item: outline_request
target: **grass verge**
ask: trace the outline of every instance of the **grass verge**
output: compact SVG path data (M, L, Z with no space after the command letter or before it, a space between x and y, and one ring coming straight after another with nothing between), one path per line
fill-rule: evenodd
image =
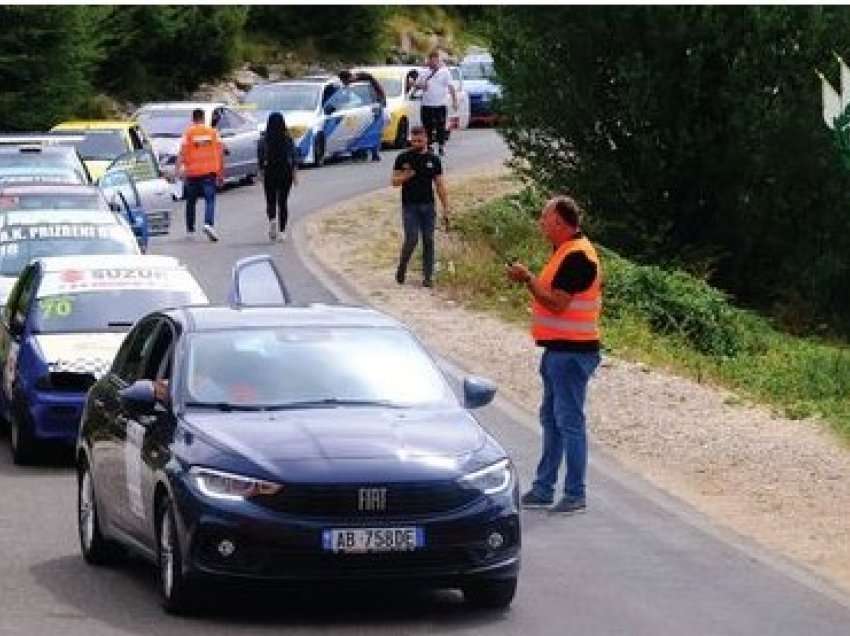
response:
M620 357L666 368L682 375L732 388L740 395L781 408L787 416L795 418L818 416L829 422L845 441L850 441L850 352L846 346L792 336L780 331L766 318L733 306L727 295L685 272L634 263L605 248L600 248L605 280L603 334L606 351ZM517 258L539 272L551 252L537 231L536 218L543 202L539 197L515 184L512 193L483 201L480 196L453 196L457 213L453 231L443 240L439 258L439 289L455 301L473 309L492 312L509 321L527 324L529 314L527 293L523 287L510 284L504 277L504 261ZM386 246L376 245L376 254L385 253Z

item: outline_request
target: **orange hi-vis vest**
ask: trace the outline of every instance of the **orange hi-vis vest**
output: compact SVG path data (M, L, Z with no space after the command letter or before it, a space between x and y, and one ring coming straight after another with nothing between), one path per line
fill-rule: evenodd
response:
M550 288L562 262L572 253L583 252L596 266L596 276L588 289L572 296L568 306L563 312L553 312L534 298L532 305L532 336L535 341L564 341L587 342L600 340L599 321L601 310L601 268L597 253L588 239L581 237L564 242L555 252L543 269L538 279L542 286Z
M212 174L221 175L223 170L222 161L223 148L218 133L215 129L203 124L193 124L185 130L182 142L181 151L184 169L187 177L199 177Z

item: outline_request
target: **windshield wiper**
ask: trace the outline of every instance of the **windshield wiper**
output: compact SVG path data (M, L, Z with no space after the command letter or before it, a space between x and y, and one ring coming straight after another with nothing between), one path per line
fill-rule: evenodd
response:
M225 402L187 402L184 406L195 408L206 408L215 409L226 412L237 411L260 411L265 409L261 406L243 405L236 405Z
M356 406L393 408L404 408L404 405L387 400L361 399L327 398L322 399L298 401L285 403L266 407L269 410L279 410L309 408L343 407Z

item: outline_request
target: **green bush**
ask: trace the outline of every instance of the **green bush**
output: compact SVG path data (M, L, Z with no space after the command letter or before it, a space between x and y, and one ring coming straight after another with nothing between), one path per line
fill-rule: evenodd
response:
M735 307L728 296L697 277L680 270L637 264L597 244L604 270L603 343L607 350L694 375L698 380L711 379L782 407L788 417L824 416L843 435L850 440L850 352L845 345L788 335L775 329L769 321L755 313ZM541 238L535 218L542 206L542 197L530 190L511 196L499 198L459 215L455 224L458 237L450 250L443 250L441 284L463 303L476 309L493 311L510 320L527 323L529 298L526 288L506 282L503 261L493 255L511 253L539 272L552 250Z

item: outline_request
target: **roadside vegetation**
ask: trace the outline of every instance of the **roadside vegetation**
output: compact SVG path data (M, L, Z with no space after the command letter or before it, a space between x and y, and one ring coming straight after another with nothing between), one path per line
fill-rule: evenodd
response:
M0 20L6 26L0 35L0 83L5 88L0 101L0 130L43 130L64 119L110 117L121 113L123 106L149 100L184 99L202 85L221 81L245 64L266 78L272 66L276 75L291 76L325 67L332 70L339 65L418 59L436 43L458 54L472 38L466 22L481 15L480 7L439 7L292 5L221 6L152 5L92 6L78 5L28 6L8 5L0 7Z
M756 313L735 307L729 296L697 277L673 268L638 264L608 249L600 248L605 277L603 324L606 352L625 358L661 366L704 382L716 383L735 390L738 395L781 408L788 416L801 418L817 414L831 423L843 439L850 441L850 352L845 345L813 337L796 337L787 333ZM535 223L544 199L531 189L520 189L515 193L466 209L458 202L459 210L452 233L441 249L439 287L454 300L471 308L493 312L510 321L526 325L528 320L528 295L523 287L507 283L504 274L504 261L515 258L527 263L538 272L551 252L541 239Z

